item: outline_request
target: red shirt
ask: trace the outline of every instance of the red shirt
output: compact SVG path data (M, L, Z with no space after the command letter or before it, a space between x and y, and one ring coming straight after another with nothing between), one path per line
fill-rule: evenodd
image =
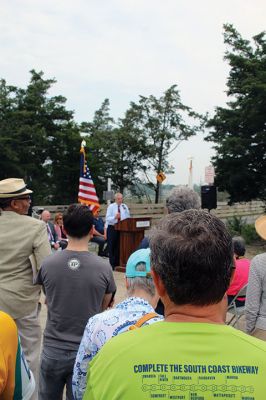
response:
M250 264L250 260L249 260L245 258L235 259L235 265L236 267L234 277L232 282L230 286L227 291L227 294L235 296L241 288L247 284L248 283L248 279Z

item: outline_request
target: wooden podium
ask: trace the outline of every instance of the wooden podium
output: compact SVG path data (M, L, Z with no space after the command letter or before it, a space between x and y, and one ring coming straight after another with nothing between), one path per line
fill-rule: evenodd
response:
M144 237L144 233L145 229L150 228L151 225L149 217L140 217L138 218L129 218L119 222L115 226L115 230L120 231L119 249L120 247L120 263L118 264L121 266L115 269L117 270L125 272L126 263L129 257L137 248Z

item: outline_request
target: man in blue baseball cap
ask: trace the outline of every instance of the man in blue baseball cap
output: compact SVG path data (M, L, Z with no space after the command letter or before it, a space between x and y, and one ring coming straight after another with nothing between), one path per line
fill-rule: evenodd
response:
M89 319L80 345L75 364L73 376L73 392L75 400L82 399L86 385L86 375L89 364L104 344L114 336L132 329L151 324L162 319L160 315L156 314L154 310L158 301L158 296L150 272L151 268L150 263L150 249L141 249L133 253L129 258L126 267L126 285L128 297L113 308L97 315Z

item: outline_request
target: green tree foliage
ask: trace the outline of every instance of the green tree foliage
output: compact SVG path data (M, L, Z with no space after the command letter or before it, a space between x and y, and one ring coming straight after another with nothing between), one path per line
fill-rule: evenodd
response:
M192 126L187 123L188 118L202 121L201 117L181 102L180 95L176 85L172 85L159 99L152 95L148 97L141 96L138 103L132 102L126 113L125 119L125 123L129 131L141 140L146 160L144 166L147 178L147 170L151 170L154 178L149 182L155 191L155 202L158 203L159 197L159 183L155 181L156 175L161 171L167 173L171 173L172 168L169 164L168 159L169 154L176 148L181 141L186 140L197 132L201 128L201 124L197 126Z
M18 107L18 103L17 94L18 91L16 87L7 85L5 80L2 79L0 82L0 155L1 153L0 162L0 173L2 178L9 176L16 176L16 174L20 173L19 156L18 152L19 138L17 131L19 128L18 119L16 115L16 111Z
M249 201L253 199L259 199L266 200L266 96L266 51L265 32L259 34L253 38L254 46L249 40L244 40L232 25L224 25L224 41L228 48L225 54L225 58L231 67L227 83L227 95L230 99L225 107L217 107L214 117L210 119L208 124L212 129L206 140L214 141L216 153L213 162L216 172L216 183L220 190L227 190L230 196L230 203L240 201Z
M139 180L138 174L140 170L145 169L144 162L146 158L145 146L142 145L142 138L134 135L134 133L127 129L126 122L127 121L121 120L119 126L112 131L111 138L112 146L109 147L108 152L108 156L111 164L110 175L112 181L116 189L122 192L126 187L129 188L136 184Z
M97 195L102 199L102 192L107 189L107 178L110 177L110 167L111 165L107 153L107 149L112 145L111 140L111 133L114 128L114 121L110 114L110 104L108 99L105 99L99 109L95 111L94 116L91 122L83 122L81 125L81 131L86 141L86 147L88 166L89 166L93 181L96 187Z
M81 141L79 128L75 122L71 120L62 124L60 128L56 133L53 140L49 142L49 148L48 146L50 164L48 165L50 173L50 191L53 204L68 204L77 202L78 188L79 184L80 146Z
M22 177L34 191L34 204L61 203L69 203L77 200L79 173L79 148L82 137L87 141L87 155L88 163L99 197L106 188L107 178L111 177L114 189L122 191L126 188L136 187L137 184L144 183L140 171L148 176L148 172L152 171L155 180L156 174L162 170L166 173L171 171L167 157L179 143L194 134L200 128L187 125L187 118L200 118L190 108L182 104L176 85L169 88L160 99L153 96L145 97L141 95L138 103L132 103L122 119L115 122L110 115L109 99L105 100L90 122L83 122L79 127L74 120L72 111L68 111L65 106L66 100L63 96L50 96L49 91L55 83L55 79L44 79L43 73L32 70L29 84L25 89L7 85L4 80L0 80L0 179L13 176ZM156 200L158 203L159 186L153 183L151 185L156 193Z
M78 128L73 120L73 113L65 109L66 98L60 96L48 97L49 88L57 81L50 79L44 80L43 73L32 70L29 85L24 89L7 86L5 81L1 80L0 93L0 123L1 179L14 176L23 178L34 191L34 203L72 202L77 196L79 169L79 151L80 137Z
M134 184L138 179L137 175L140 168L143 168L142 164L145 157L141 137L137 136L131 131L127 125L127 119L122 119L116 124L114 120L110 116L110 107L109 100L105 99L100 108L95 113L92 122L85 122L81 124L82 133L86 133L87 153L88 162L94 183L95 184L98 196L102 197L102 192L106 189L108 176L113 181L113 188L122 192L126 188Z
M257 233L256 232L254 224L247 224L247 222L245 218L241 216L240 217L236 216L231 217L233 218L228 218L226 222L226 225L228 229L232 236L242 236L247 244L252 244L250 243L261 241L261 240Z

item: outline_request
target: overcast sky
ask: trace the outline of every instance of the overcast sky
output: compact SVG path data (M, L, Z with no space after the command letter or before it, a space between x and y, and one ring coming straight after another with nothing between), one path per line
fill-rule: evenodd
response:
M228 67L223 58L225 47L223 43L223 23L232 23L242 36L249 39L265 29L266 11L266 0L101 0L44 0L0 0L0 77L6 79L7 83L25 87L29 80L29 70L45 71L45 78L55 77L57 82L50 94L62 94L68 99L67 108L75 111L75 118L78 122L91 119L95 110L99 108L104 98L109 98L111 103L111 115L115 118L122 117L131 100L137 101L139 95L160 95L173 84L178 84L182 101L196 111L213 113L215 106L224 106L226 99L225 93ZM188 157L193 156L193 179L196 184L204 180L204 169L210 162L210 158L213 153L210 143L204 142L202 136L182 143L170 158L176 174L167 177L166 183L183 184L188 183Z

